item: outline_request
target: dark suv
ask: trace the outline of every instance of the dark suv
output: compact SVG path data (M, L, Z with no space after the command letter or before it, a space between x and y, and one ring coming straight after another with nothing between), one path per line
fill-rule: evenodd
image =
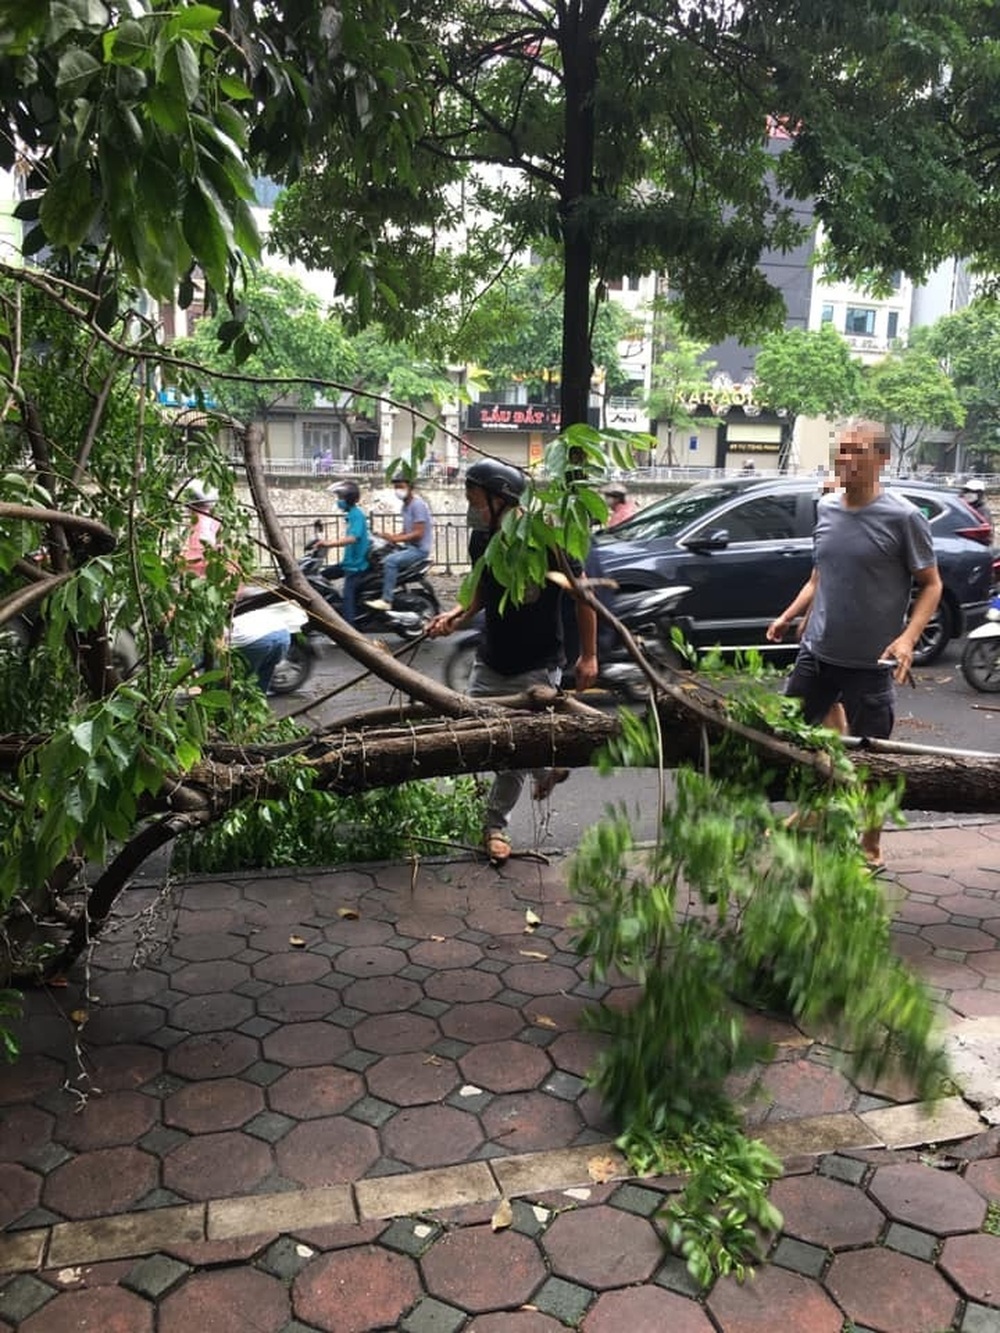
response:
M766 625L786 607L809 576L812 563L812 536L821 489L819 479L741 478L704 482L652 505L595 539L603 570L625 590L686 583L692 589L679 607L679 621L693 646L699 649L750 647L787 654L788 646L766 644ZM930 523L944 590L939 608L920 641L914 660L924 665L935 659L950 640L980 622L986 609L993 581L992 535L989 523L953 490L915 481L886 481L887 488L899 491L924 512Z

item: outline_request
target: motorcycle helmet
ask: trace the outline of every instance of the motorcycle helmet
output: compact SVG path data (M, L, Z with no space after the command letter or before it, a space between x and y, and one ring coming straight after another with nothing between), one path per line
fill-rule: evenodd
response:
M215 504L219 497L217 491L207 486L198 479L191 479L181 492L181 498L187 506L199 508L209 508Z
M605 486L603 490L604 496L617 498L623 500L626 498L626 490L624 486L618 483L612 483Z
M475 462L466 470L465 479L466 484L479 486L490 495L498 497L507 505L517 504L524 491L526 482L524 474L516 467L494 459L483 459Z
M334 484L327 489L339 499L343 499L348 505L356 505L360 499L360 488L354 480L345 480Z
M963 484L962 489L963 492L972 494L981 498L985 492L985 486L982 480L975 478L970 478Z

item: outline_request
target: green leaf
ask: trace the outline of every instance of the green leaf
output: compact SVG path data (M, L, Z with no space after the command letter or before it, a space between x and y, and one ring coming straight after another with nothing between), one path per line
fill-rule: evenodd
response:
M102 71L101 63L88 52L78 48L71 48L63 53L59 59L55 86L68 101L83 96L94 77Z
M199 31L207 34L220 23L222 15L219 9L204 4L193 4L182 8L171 17L168 29L170 33Z
M50 244L75 249L86 239L97 213L98 201L93 189L90 173L85 163L76 161L56 176L42 198L40 210L40 220Z

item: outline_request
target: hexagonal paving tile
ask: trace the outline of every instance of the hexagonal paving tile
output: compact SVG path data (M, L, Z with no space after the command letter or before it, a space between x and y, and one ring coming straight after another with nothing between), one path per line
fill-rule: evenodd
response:
M253 1015L254 1009L253 1001L245 996L233 994L218 994L190 997L174 1005L170 1012L170 1022L173 1027L191 1033L199 1033L234 1029Z
M55 1122L54 1116L29 1104L0 1108L0 1162L15 1162L30 1166L38 1153L43 1151L51 1141Z
M41 1054L22 1054L13 1066L4 1069L4 1076L0 1084L0 1104L8 1105L32 1100L42 1093L60 1086L64 1078L63 1064Z
M858 1189L820 1175L779 1178L771 1188L770 1198L784 1216L784 1233L804 1241L834 1250L875 1242L885 1224L885 1218L878 1208Z
M302 1067L327 1064L337 1059L350 1049L351 1041L348 1030L331 1022L311 1021L285 1024L264 1038L263 1049L266 1060L294 1067Z
M538 1086L552 1072L552 1062L544 1051L525 1042L507 1040L487 1043L474 1047L459 1058L462 1073L469 1082L497 1093L527 1091Z
M449 1165L465 1161L483 1141L483 1131L476 1116L451 1107L437 1106L407 1107L392 1117L382 1129L383 1142L388 1155L417 1168Z
M574 1103L560 1100L537 1091L499 1095L481 1112L481 1119L488 1138L514 1153L528 1152L564 1147L572 1143L583 1127L583 1120Z
M469 968L482 959L483 953L481 947L468 941L451 938L423 940L409 949L409 956L412 962L430 968L435 972L456 968ZM409 934L415 933L410 929ZM458 929L462 928L458 922Z
M250 970L246 965L228 960L213 960L209 962L192 962L177 970L171 977L171 988L183 994L192 995L213 994L229 992L250 978Z
M216 1078L237 1075L259 1059L259 1048L256 1040L244 1034L228 1031L221 1031L206 1034L186 1037L167 1053L167 1065L171 1072L188 1079Z
M89 1049L88 1070L92 1087L98 1088L104 1093L122 1090L135 1090L151 1080L163 1071L164 1053L152 1046L132 1044L121 1044L112 1046L97 1046Z
M662 1333L667 1329L672 1333L713 1333L713 1326L702 1310L692 1302L655 1286L642 1286L620 1291L607 1292L601 1295L585 1317L581 1326L585 1333Z
M556 964L537 961L531 963L522 963L513 965L504 972L503 979L506 986L512 990L535 996L553 995L571 991L579 984L579 978L573 969Z
M356 1045L362 1049L386 1055L428 1050L441 1037L441 1031L435 1021L425 1016L409 1013L372 1016L353 1026L353 1036Z
M958 1301L957 1295L939 1273L928 1265L910 1257L887 1249L865 1249L836 1255L825 1280L825 1285L846 1314L857 1324L876 1329L906 1329L908 1333L937 1333L952 1326ZM786 1326L795 1327L785 1319Z
M556 1218L542 1237L542 1245L554 1272L567 1279L601 1290L647 1281L664 1259L663 1244L648 1219L605 1205L597 1205L562 1214Z
M354 981L343 991L343 1004L370 1014L393 1013L403 1012L419 1002L423 994L420 986L415 982L396 976L389 976Z
M202 1134L237 1128L264 1109L264 1096L260 1086L233 1078L221 1078L199 1082L180 1089L167 1098L164 1107L164 1123L181 1128L192 1134Z
M171 948L174 955L192 962L201 962L216 959L227 959L240 952L245 948L245 941L238 935L221 932L199 932L182 936L174 941Z
M400 950L389 947L377 946L349 946L338 955L336 961L337 971L356 978L360 978L392 975L406 965L407 960Z
M253 1136L236 1131L213 1133L203 1134L182 1143L167 1154L162 1163L163 1182L166 1187L194 1200L217 1198L247 1193L273 1169L272 1149Z
M405 1255L371 1247L355 1247L327 1254L311 1262L296 1277L293 1287L294 1310L297 1318L326 1333L364 1333L371 1328L399 1328L402 1317L420 1296L420 1281L415 1262Z
M374 1129L344 1117L331 1117L303 1122L291 1129L275 1147L276 1162L282 1175L303 1185L318 1186L356 1181L364 1175L379 1157L379 1141Z
M374 1096L398 1106L412 1106L442 1101L459 1083L459 1071L452 1061L420 1052L411 1052L385 1057L372 1064L366 1071L365 1077L369 1090Z
M280 986L313 982L328 974L330 970L330 960L324 956L303 951L271 954L253 965L253 974L257 979L270 982Z
M294 1118L309 1119L335 1115L346 1110L363 1096L365 1091L364 1081L358 1075L334 1066L316 1066L291 1070L268 1088L267 1100L273 1109Z
M165 1025L166 1014L163 1008L146 1003L132 1003L118 1005L98 1006L90 1010L86 1028L87 1042L98 1044L114 1044L135 1042L156 1032Z
M871 1195L892 1219L929 1230L940 1236L978 1229L985 1217L986 1203L973 1187L960 1177L919 1163L905 1163L881 1167L874 1174L869 1189Z
M72 1219L97 1217L122 1212L158 1184L158 1164L154 1157L133 1147L115 1147L82 1154L56 1168L45 1181L41 1200L46 1206Z
M806 1278L776 1267L765 1266L758 1271L754 1281L741 1284L729 1278L719 1280L708 1297L707 1306L722 1333L773 1333L781 1328L812 1333L842 1333L844 1325L843 1314L824 1291ZM880 1326L913 1329L905 1320L903 1324Z
M850 1110L856 1095L854 1087L838 1070L802 1059L785 1061L770 1065L763 1071L762 1086L764 1096L773 1098L774 1103L769 1114L769 1121L793 1119Z
M151 1333L154 1326L154 1307L134 1293L115 1286L98 1286L89 1289L59 1293L38 1311L20 1324L21 1333L73 1333L77 1330L100 1330L104 1333Z
M156 1099L137 1092L120 1091L90 1096L78 1112L68 1111L59 1117L54 1135L57 1140L76 1150L86 1150L132 1144L160 1119L160 1106Z
M498 976L493 973L470 968L454 968L428 977L424 984L425 993L432 998L451 1004L464 1004L489 1000L501 991L503 985Z
M0 1164L0 1227L5 1227L37 1205L40 1197L42 1181L37 1174L16 1163L6 1162Z
M990 1234L976 1234L952 1237L945 1242L939 1264L968 1299L995 1306L1000 1298L1000 1237Z
M492 1001L464 1005L442 1014L440 1021L441 1028L446 1036L474 1044L499 1040L512 1037L521 1029L523 1021L517 1010Z
M533 1241L510 1230L493 1233L489 1225L471 1227L449 1233L440 1238L422 1258L421 1266L428 1291L441 1300L473 1313L512 1308L526 1303L546 1276L545 1267Z
M257 1005L259 1013L281 1023L324 1019L334 1010L341 1006L341 1002L334 990L312 983L302 983L276 987L260 998Z
M283 1284L277 1279L243 1266L235 1270L196 1274L163 1299L158 1316L158 1333L190 1333L193 1328L219 1333L278 1333L289 1321L290 1303Z

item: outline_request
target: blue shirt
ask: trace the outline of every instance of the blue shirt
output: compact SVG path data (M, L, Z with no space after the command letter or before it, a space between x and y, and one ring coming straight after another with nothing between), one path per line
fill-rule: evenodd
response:
M368 554L371 540L365 515L358 505L354 505L346 513L346 536L354 539L350 544L344 545L341 565L345 572L363 572L369 568Z
M433 546L433 523L429 506L419 495L411 495L409 501L403 506L403 534L412 532L418 523L423 523L423 534L418 542L407 544L413 546L426 556L431 554Z

